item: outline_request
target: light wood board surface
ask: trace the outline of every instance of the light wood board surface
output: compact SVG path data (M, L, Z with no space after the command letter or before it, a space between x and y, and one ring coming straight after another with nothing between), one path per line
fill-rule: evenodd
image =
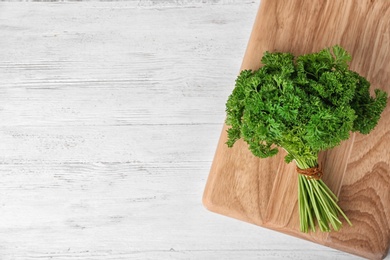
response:
M293 163L286 165L283 159L285 153L281 152L275 157L264 159L255 158L242 140L231 149L226 146L226 125L223 129L204 195L204 203L210 210L262 226L371 259L382 259L387 255L390 244L390 107L388 104L377 127L368 135L352 134L350 139L338 147L321 155L320 164L325 174L323 179L340 198L340 204L353 223L352 227L345 225L340 232L324 233L319 232L304 234L299 231L299 225L297 201L297 174ZM381 88L390 93L390 1L385 0L373 1L315 1L303 0L285 1L263 0L257 16L241 69L257 69L260 65L260 59L265 51L275 51L290 52L297 55L315 51L338 44L344 47L352 56L351 69L365 76L372 84L372 89Z
M345 253L207 211L200 202L224 119L224 105L240 67L260 1L234 0L133 0L129 1L92 2L0 2L0 260L54 259L58 260L161 259L357 259Z

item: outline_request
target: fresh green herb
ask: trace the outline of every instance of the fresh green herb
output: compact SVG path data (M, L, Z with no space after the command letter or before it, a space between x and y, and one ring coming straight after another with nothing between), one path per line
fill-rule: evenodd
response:
M226 123L229 127L227 144L230 148L240 138L247 142L250 150L254 155L263 158L269 157L277 154L279 148L283 148L288 153L284 160L288 163L294 161L300 169L314 168L318 166L318 152L338 146L341 141L348 139L351 131L367 134L377 125L379 118L387 103L387 93L379 89L375 89L375 97L371 96L369 91L370 83L356 72L349 70L348 63L352 58L344 49L339 46L324 49L319 52L300 56L296 58L290 53L275 53L265 52L261 61L263 66L256 71L248 70L242 70L236 81L236 85L226 104ZM322 180L309 177L299 174L298 182L299 186L298 195L301 231L307 232L309 226L314 232L315 226L313 221L314 215L317 220L319 226L322 231L330 231L330 224L336 231L341 227L340 214L351 224L337 204L337 198L325 184Z

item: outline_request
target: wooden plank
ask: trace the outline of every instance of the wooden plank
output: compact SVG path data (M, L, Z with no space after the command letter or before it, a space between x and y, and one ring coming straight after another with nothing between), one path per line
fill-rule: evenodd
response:
M339 232L302 234L298 228L297 193L297 177L293 165L283 165L282 161L283 153L275 157L264 160L253 157L241 141L230 150L226 145L226 127L223 128L206 187L203 200L206 207L213 211L246 221L354 254L372 259L381 259L387 255L390 242L390 137L389 125L390 115L390 106L388 106L375 130L369 135L352 134L350 139L335 149L322 153L320 161L326 174L324 179L333 191L339 194L340 204L354 223L353 227L346 226ZM366 77L372 84L372 88L380 88L390 92L390 2L385 0L375 1L312 1L304 0L284 1L262 0L243 61L241 69L257 69L260 65L260 59L265 50L291 52L297 55L315 51L338 44L347 49L353 57L351 68Z
M296 239L268 229L260 229L246 223L206 211L201 204L202 193L223 122L225 102L241 62L259 2L250 0L132 0L126 1L0 2L0 141L0 260L65 259L89 260L94 259L281 259L357 259L345 253L330 248Z

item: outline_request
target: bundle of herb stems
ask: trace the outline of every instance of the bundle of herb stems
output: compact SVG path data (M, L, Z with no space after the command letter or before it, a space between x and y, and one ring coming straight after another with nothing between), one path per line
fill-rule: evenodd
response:
M341 228L342 224L338 217L339 213L342 215L349 225L352 225L349 219L337 204L338 198L327 186L321 179L308 178L304 175L300 174L298 176L298 200L299 206L300 228L302 232L308 232L309 225L312 231L315 231L314 217L312 212L314 211L315 217L318 221L318 224L321 231L331 231L329 224L330 223L334 230L337 231ZM303 161L294 160L300 169L305 169L317 166L313 164L310 165Z
M387 93L379 89L375 89L375 97L371 96L369 90L370 84L364 77L349 69L348 64L352 57L341 47L337 45L330 48L326 48L318 52L294 57L291 53L273 52L265 52L261 61L263 66L256 70L243 70L237 78L235 87L226 104L226 123L229 127L227 146L232 147L237 140L242 138L248 145L249 150L257 157L264 158L277 154L278 148L282 148L288 152L284 160L288 163L293 161L297 164L298 180L298 199L300 222L300 228L302 232L315 231L315 219L321 231L339 230L342 225L339 214L351 225L350 220L337 204L338 198L321 179L322 171L318 165L318 156L319 152L332 148L349 138L350 132L359 132L366 135L376 126L387 103ZM315 175L307 174L312 171Z

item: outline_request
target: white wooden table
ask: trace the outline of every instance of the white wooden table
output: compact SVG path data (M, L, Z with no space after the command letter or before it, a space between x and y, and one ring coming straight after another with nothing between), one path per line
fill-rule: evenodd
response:
M225 102L234 85L260 0L196 0L136 1L124 2L102 2L0 3L0 259L298 259L357 259L350 255L209 212L201 204L202 194L224 119Z

